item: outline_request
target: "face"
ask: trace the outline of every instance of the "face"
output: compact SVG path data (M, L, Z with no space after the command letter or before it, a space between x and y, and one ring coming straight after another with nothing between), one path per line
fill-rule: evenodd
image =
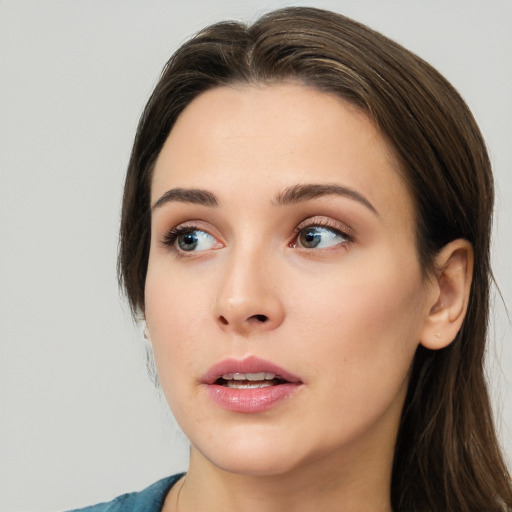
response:
M177 420L192 444L193 457L220 468L244 474L277 475L320 462L337 465L376 456L391 457L412 359L429 309L429 286L422 277L416 252L413 202L398 170L398 163L376 127L366 116L337 97L295 84L214 88L196 98L179 117L156 162L152 186L152 235L145 294L145 312L162 389Z

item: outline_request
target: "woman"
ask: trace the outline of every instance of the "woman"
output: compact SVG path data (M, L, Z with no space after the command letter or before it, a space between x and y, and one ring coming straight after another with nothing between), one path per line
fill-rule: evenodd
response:
M512 486L496 440L482 367L487 324L490 271L489 239L493 201L492 175L483 140L470 112L454 89L428 64L379 34L347 18L317 9L291 8L270 13L249 27L236 23L214 24L183 45L169 61L141 117L126 180L121 229L120 276L135 316L145 321L163 391L177 420L192 444L188 474L164 479L142 493L127 495L89 510L250 510L495 511L512 510Z

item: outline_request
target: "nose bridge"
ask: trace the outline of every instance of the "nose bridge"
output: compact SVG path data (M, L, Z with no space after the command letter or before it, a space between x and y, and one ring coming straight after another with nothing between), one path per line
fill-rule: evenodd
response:
M279 294L272 260L271 251L256 245L249 241L232 248L225 264L225 271L219 280L218 290L213 309L213 314L216 321L225 330L229 330L247 335L254 331L267 331L278 327L284 319L284 310Z

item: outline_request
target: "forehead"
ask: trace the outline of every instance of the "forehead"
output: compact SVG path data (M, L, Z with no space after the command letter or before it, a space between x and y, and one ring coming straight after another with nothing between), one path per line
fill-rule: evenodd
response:
M400 166L391 148L373 121L356 107L334 95L294 83L281 83L270 85L221 87L203 93L187 106L176 122L156 162L152 186L152 202L169 189L175 187L205 188L214 191L222 199L233 200L233 193L250 201L260 193L272 197L282 189L300 183L334 183L353 188L367 197L378 208L399 210L412 213L412 199L400 174Z

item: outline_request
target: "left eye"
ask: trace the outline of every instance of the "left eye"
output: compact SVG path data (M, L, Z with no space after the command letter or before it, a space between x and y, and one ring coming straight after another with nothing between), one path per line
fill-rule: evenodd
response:
M196 229L190 230L177 235L174 242L176 248L182 251L190 252L195 251L205 251L214 248L217 243L213 237L204 231Z
M309 249L319 249L331 247L348 241L348 236L345 235L337 230L331 228L319 226L312 226L301 230L298 236L296 245Z

